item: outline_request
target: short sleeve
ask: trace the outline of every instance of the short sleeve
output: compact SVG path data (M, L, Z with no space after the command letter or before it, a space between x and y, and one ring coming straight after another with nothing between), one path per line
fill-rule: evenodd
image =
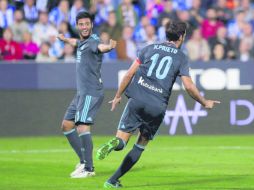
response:
M94 39L90 40L89 44L90 48L93 53L99 53L98 44L99 46L100 42L98 39Z
M184 55L184 56L180 64L179 74L177 75L182 76L190 76L189 72L190 68L187 56Z
M144 56L145 52L145 49L147 48L144 48L138 52L137 60L139 63L140 64L144 63L144 59L145 55Z

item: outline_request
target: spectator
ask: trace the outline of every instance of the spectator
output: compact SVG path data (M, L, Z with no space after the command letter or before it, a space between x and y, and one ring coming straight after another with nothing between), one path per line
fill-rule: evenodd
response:
M217 43L212 50L212 59L215 60L220 61L224 59L225 51L224 46L222 44L218 43Z
M47 12L40 12L39 16L39 20L35 25L33 31L33 40L39 47L43 41L48 41L49 37L51 33L56 33L57 31L55 27L48 22L48 16Z
M167 0L163 2L164 4L164 8L163 12L160 13L158 19L158 23L160 27L162 24L163 17L164 18L168 18L172 20L175 20L177 18L175 10L173 9L173 5L172 0Z
M243 11L238 11L236 14L235 18L230 22L229 21L228 28L228 35L231 40L235 41L243 35L242 30L243 27L246 22L245 21L245 12Z
M217 44L218 44L223 47L223 53L222 59L228 59L226 58L232 59L236 57L234 50L234 49L230 40L227 36L227 31L226 27L223 26L218 29L215 37L209 39L209 42L212 54L211 58L213 59L215 55L212 53L217 52L218 49L220 49L220 47L217 47L217 50L214 50Z
M50 43L49 43L45 41L43 42L42 43L40 47L40 52L37 54L36 58L36 62L40 62L49 63L53 62L57 60L55 57L50 57L49 54Z
M137 43L137 47L139 51L141 49L148 45L155 43L158 39L156 34L155 27L152 25L150 24L146 26L145 29L145 35L146 37L145 41Z
M109 14L108 21L101 26L100 28L100 32L105 32L109 34L110 38L114 39L115 40L119 40L117 39L121 38L122 34L122 26L117 22L116 15L114 11L111 11Z
M24 13L24 17L27 22L32 26L37 22L39 15L38 11L35 5L35 1L33 0L25 0L24 8L23 9Z
M217 0L217 2L215 6L213 7L216 9L217 13L218 20L222 22L226 25L227 25L229 21L233 18L233 14L232 10L230 10L227 6L227 0Z
M15 60L21 60L23 58L22 51L20 44L14 41L13 40L13 36L12 32L10 28L6 28L4 31L3 35L3 39L0 39L0 57L4 60L12 61Z
M23 34L29 29L28 24L25 20L24 22L23 16L23 12L20 10L16 10L14 13L14 23L11 25L10 29L11 28L13 35L13 37L14 41L21 42L23 41Z
M63 59L65 63L75 63L75 58L73 54L74 54L74 50L73 46L70 46L72 45L66 43L64 47L63 54L63 55L61 59Z
M173 0L173 6L175 10L182 10L180 11L184 10L187 10L191 8L191 6L192 0Z
M23 33L23 43L21 43L21 47L23 51L23 55L24 59L35 59L38 52L39 52L39 48L36 43L35 44L32 40L32 36L30 32L27 31Z
M120 24L121 22L123 26L130 26L134 28L137 24L138 18L134 9L134 7L131 0L122 0L122 1L119 6L117 10L117 15L118 21Z
M195 31L194 29L191 39L186 43L186 47L188 55L190 59L190 60L195 61L208 61L210 57L210 49L207 41L203 38L201 34L200 29L196 29Z
M106 2L105 0L95 0L95 1L92 6L90 10L91 13L95 15L94 21L95 29L96 29L107 21L108 21L109 13L113 11L114 11L114 9L110 2Z
M149 18L152 25L157 26L158 24L158 20L159 14L163 12L163 8L164 9L162 0L156 0L158 1L151 0L147 0L146 4L147 6L146 5L147 14L148 18Z
M70 32L69 31L69 26L67 22L63 21L62 21L59 26L58 31L59 33L63 34L66 38L70 38L71 36Z
M81 11L86 11L86 8L85 10L83 0L75 0L70 10L70 24L72 28L75 28L76 26L76 17L77 13L79 13Z
M146 26L150 25L150 21L148 17L147 16L143 16L142 18L141 16L141 20L135 28L134 35L134 40L138 43L146 41L147 38L145 30Z
M245 20L248 22L252 20L253 18L254 20L254 12L253 7L250 2L250 0L241 0L240 3L240 5L239 10L243 10L245 13Z
M248 23L245 23L243 27L243 35L241 39L243 42L244 40L246 44L249 44L250 50L250 52L253 58L254 50L254 38L252 25Z
M112 49L112 50L108 52L103 54L103 60L106 61L114 59L117 59L117 54L116 49ZM108 44L110 39L110 35L106 32L102 31L100 35L100 37L101 41L105 44Z
M69 22L70 15L69 10L69 1L67 0L62 0L60 1L58 6L52 9L52 10L49 14L49 21L57 27L59 27L60 23L63 21Z
M168 17L164 17L162 21L162 25L158 28L158 40L162 42L166 40L166 35L165 28L167 23L171 21L170 20Z
M8 1L6 0L0 0L0 27L4 28L4 29L12 25L13 21L14 10L8 5Z
M240 43L239 48L239 52L238 59L243 62L246 62L250 60L251 59L251 55L250 51L251 53L250 45L247 41L243 40L241 40Z
M49 38L50 47L49 50L49 56L52 57L58 58L62 57L63 53L64 45L64 43L56 38L58 34L57 32L52 32L54 33L50 33Z
M179 20L186 23L187 25L187 30L188 32L186 34L186 40L189 40L192 34L192 33L195 28L191 22L191 20L189 19L191 19L189 11L185 10L183 10L179 11L181 10L177 11L177 16Z
M191 24L195 27L193 28L198 28L200 26L204 19L205 15L205 11L206 10L202 9L201 4L201 0L192 0L192 5L190 11L189 9L190 16L190 20Z
M36 0L36 9L40 12L46 12L48 9L47 10L48 0Z
M132 39L133 35L133 28L129 26L125 26L123 29L122 39L119 40L116 49L118 57L118 59L123 60L128 60L132 61L137 57L136 52L137 48L136 45Z
M217 14L215 9L213 8L209 8L207 11L207 17L203 22L201 26L201 30L202 36L206 39L208 39L215 36L217 31L219 27L223 26L223 24L222 22L217 20Z

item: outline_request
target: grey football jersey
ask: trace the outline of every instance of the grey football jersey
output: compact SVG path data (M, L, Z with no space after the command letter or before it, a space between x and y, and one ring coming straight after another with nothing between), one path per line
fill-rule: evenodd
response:
M133 79L129 85L126 91L127 96L147 103L156 106L161 106L166 109L173 85L178 75L179 76L189 76L189 66L186 55L179 49L176 48L174 44L166 43L159 43L150 45L141 50L137 59L140 63L140 66L135 75Z
M102 53L98 50L98 46L100 42L100 41L97 35L93 34L87 39L82 41L78 41L77 44L76 64L77 82L77 93L82 95L87 94L95 96L99 96L103 94L103 86L101 78Z

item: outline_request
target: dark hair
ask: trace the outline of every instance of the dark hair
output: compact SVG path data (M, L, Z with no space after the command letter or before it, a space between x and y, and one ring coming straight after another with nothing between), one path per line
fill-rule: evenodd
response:
M82 11L78 13L76 17L76 24L77 24L79 19L85 18L89 18L92 23L92 17L89 13L85 11Z
M171 21L166 24L166 36L167 40L171 41L175 41L179 40L180 36L183 36L186 32L186 30L187 26L185 22L177 21Z

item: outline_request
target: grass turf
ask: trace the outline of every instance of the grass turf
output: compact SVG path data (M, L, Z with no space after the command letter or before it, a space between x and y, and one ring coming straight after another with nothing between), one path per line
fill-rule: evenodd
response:
M164 136L158 136L155 140L150 143L139 161L130 172L121 178L124 189L151 190L158 189L162 190L166 189L175 190L231 190L240 189L249 190L254 189L254 136L178 136L174 137ZM86 190L101 189L105 180L114 172L121 162L124 156L133 145L135 138L130 141L126 149L121 152L112 152L105 160L101 161L95 160L96 177L84 179L70 179L69 174L73 169L78 160L64 137L32 137L27 138L0 138L0 190ZM94 154L98 147L112 137L94 137L94 138Z

